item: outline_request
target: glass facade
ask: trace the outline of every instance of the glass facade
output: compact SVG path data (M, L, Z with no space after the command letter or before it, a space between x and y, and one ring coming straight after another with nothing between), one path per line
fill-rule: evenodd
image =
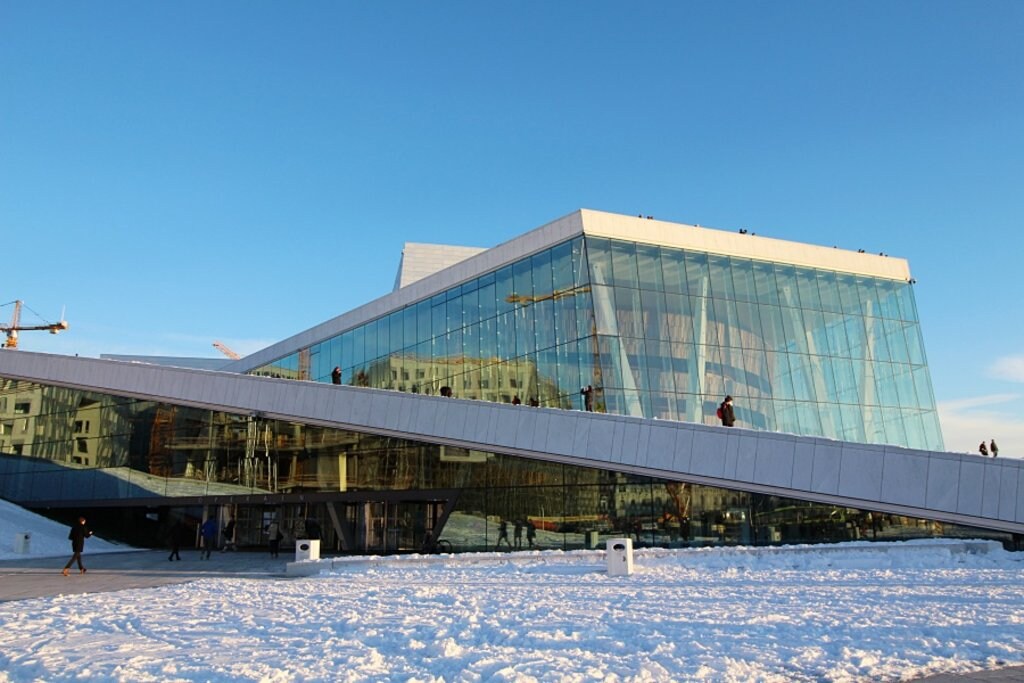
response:
M262 529L276 516L295 537L308 518L315 518L323 530L324 551L370 552L601 547L610 536L630 535L638 545L673 547L720 544L764 544L878 538L893 539L940 535L1003 538L1004 534L879 513L562 464L394 438L10 380L0 380L0 496L28 507L117 508L121 530L158 543L163 532L155 527L173 517L200 520L202 504L238 521L237 542L245 547L263 544ZM131 525L124 524L124 510L136 510Z
M583 235L408 306L254 370L252 374L329 382L333 367L340 367L343 384L433 394L448 386L455 397L576 409L680 421L716 424L715 409L726 394L734 397L739 427L942 451L943 445L912 288L907 282ZM587 386L594 387L588 403L580 392Z

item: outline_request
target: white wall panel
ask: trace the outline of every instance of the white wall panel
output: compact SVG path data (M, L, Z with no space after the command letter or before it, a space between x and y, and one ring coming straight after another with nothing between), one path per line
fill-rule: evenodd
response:
M881 500L898 504L919 506L925 504L928 463L928 458L924 456L890 451L886 452L883 464L883 475L881 491Z

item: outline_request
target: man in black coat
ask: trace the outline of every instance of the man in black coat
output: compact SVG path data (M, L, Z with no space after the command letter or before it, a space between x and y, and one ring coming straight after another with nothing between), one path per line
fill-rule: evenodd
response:
M93 532L87 528L85 517L79 517L77 524L72 526L69 533L68 538L71 541L73 554L66 565L62 572L64 576L68 576L70 567L76 562L80 572L84 574L87 571L83 564L81 555L84 549L84 545L85 539L93 535Z

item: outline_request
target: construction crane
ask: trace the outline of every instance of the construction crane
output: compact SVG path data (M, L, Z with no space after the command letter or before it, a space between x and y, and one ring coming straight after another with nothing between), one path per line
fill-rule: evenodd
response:
M12 349L16 349L18 344L18 332L25 331L44 330L54 334L68 329L69 325L63 318L63 313L59 322L55 323L47 323L39 325L20 325L21 310L24 305L22 300L16 300L5 305L12 303L14 304L14 310L10 324L0 324L0 331L6 335L6 339L0 347Z
M233 360L237 360L241 358L241 356L225 345L219 341L214 341L212 345L224 354L224 355Z

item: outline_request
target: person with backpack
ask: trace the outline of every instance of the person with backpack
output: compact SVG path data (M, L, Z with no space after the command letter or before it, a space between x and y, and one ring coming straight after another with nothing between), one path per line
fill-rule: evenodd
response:
M735 416L733 406L733 398L728 394L717 409L717 417L720 419L723 426L730 427L734 426L735 420Z

